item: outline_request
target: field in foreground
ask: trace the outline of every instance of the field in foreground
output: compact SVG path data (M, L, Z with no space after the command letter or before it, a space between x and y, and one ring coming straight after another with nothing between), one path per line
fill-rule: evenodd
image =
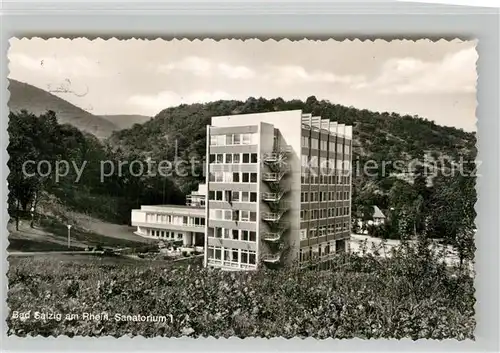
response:
M8 274L9 283L8 302L11 311L7 320L10 335L111 335L117 337L124 335L161 336L234 336L344 338L395 338L470 339L474 337L474 297L473 280L469 273L440 264L423 251L401 251L388 259L365 256L348 255L334 259L331 270L290 270L246 272L227 272L186 268L168 268L154 262L113 264L59 262L43 259L18 258L11 264ZM147 320L147 316L166 319L160 322L135 321L133 316ZM84 319L84 313L102 314L99 320ZM129 321L117 320L116 314L131 315ZM12 317L14 313L31 313L29 318ZM41 320L40 313L62 314Z

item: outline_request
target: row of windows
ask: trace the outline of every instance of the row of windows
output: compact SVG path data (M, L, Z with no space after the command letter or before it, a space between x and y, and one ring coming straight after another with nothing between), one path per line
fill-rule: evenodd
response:
M335 150L335 141L329 141L323 140L319 141L316 137L311 139L309 136L302 136L301 141L301 146L307 148L316 149L320 149L325 151L329 148L330 152ZM336 151L341 154L344 145L344 153L349 154L350 149L350 145L348 144L337 143L337 147Z
M237 221L246 222L256 222L257 218L257 213L252 211L238 210L231 210L213 209L209 209L209 215L210 219L215 220Z
M338 207L325 209L320 209L300 210L300 221L314 220L325 219L334 217L338 217L345 216L349 215L349 206L342 207Z
M256 265L256 252L251 250L236 249L212 246L207 247L207 260L209 264L226 266L233 267L246 267L245 265ZM249 268L256 267L254 266L249 266Z
M214 135L210 135L210 146L221 146L242 145L249 145L258 143L258 138L257 134L251 133L245 133L241 134L236 134Z
M348 185L350 182L350 176L332 175L319 175L317 176L309 174L301 174L301 184L310 184L337 185L335 184L342 185Z
M308 248L302 249L299 250L299 261L304 262L310 260L318 259L324 257L326 257L331 254L338 253L342 253L346 251L345 246L345 240L339 240L327 242L312 246Z
M177 233L169 231L161 230L148 229L146 232L147 235L152 237L156 237L166 239L173 239L180 240L184 237L182 233Z
M175 215L171 215L151 213L146 213L146 223L157 223L177 225L200 226L200 227L205 225L205 218L201 217L179 216Z
M257 202L257 192L245 192L225 190L226 191L209 191L209 200L217 201L234 202L249 202L253 203Z
M349 200L349 191L336 191L338 192L330 191L324 191L322 192L301 192L301 202L323 202L330 201Z
M245 163L243 164L252 163L258 163L258 153L220 153L218 154L210 154L209 163L222 164L224 163L229 164L236 164Z
M245 241L256 242L256 232L254 231L243 230L235 229L221 228L217 227L213 229L213 237L218 238L236 240L241 241Z
M257 173L239 172L210 172L209 177L209 181L212 182L237 183L257 183Z
M315 156L301 155L301 166L305 168L320 168L326 173L330 174L332 169L343 170L350 170L351 166L351 161L347 159L343 160L335 159L328 159L325 157L319 157L319 158Z
M310 228L308 233L307 229L300 229L300 240L304 240L308 238L315 238L330 235L349 230L348 226L349 226L348 222L342 222L344 223L339 223L326 225L315 228Z

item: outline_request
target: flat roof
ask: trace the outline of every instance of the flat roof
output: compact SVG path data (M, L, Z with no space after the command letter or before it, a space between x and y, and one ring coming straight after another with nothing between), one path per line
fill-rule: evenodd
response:
M170 208L176 208L195 209L203 209L206 207L202 206L195 206L181 205L168 204L164 205L141 205L141 207L145 206L146 207L153 207Z

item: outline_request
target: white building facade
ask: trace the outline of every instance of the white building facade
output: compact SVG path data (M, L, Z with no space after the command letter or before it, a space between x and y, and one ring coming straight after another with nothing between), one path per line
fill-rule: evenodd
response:
M186 199L188 206L142 206L140 210L132 210L132 224L137 227L137 235L158 239L182 239L184 246L203 246L205 266L231 270L251 270L263 266L273 267L315 260L326 260L334 253L347 251L351 228L351 189L352 127L293 110L287 111L214 117L207 129L206 168L206 182Z
M205 205L206 185L201 184L197 190L187 197L187 205L165 205L141 206L141 209L136 209L132 210L132 225L138 228L134 234L147 238L158 240L174 242L178 244L184 249L189 252L194 251L202 252L204 248L205 226Z
M292 263L326 259L334 253L346 251L351 227L351 191L352 127L337 123L296 110L279 112L212 117L211 125L207 127L207 176L208 198L206 204L206 223L205 266L227 269L254 269L261 265L273 267Z

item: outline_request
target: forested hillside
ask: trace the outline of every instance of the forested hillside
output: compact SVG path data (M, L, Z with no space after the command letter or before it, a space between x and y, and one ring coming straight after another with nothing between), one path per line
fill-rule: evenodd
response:
M45 113L50 110L55 112L58 122L62 124L69 124L84 132L90 133L101 139L107 138L111 133L119 128L112 119L106 119L100 116L91 114L87 111L82 109L55 95L44 90L23 82L9 79L9 87L10 97L8 103L9 111L18 112L25 110L36 115L40 115ZM66 94L73 94L70 90Z
M168 179L157 177L135 177L128 168L122 168L120 173L116 167L112 174L110 168L102 168L101 163L118 166L119 162L126 163L135 159L134 155L125 155L112 149L94 136L83 132L68 124L59 124L55 113L51 111L39 116L24 111L9 114L9 139L8 152L10 157L8 164L10 171L8 179L9 187L9 212L12 217L17 218L28 212L31 206L35 206L37 212L39 202L60 202L65 207L117 223L128 223L130 219L130 210L144 204L175 203L184 203L184 196ZM33 161L37 163L27 164L23 173L23 165L25 161ZM108 175L101 180L101 169ZM59 181L56 177L56 168L59 168ZM79 179L77 170L83 170ZM63 161L69 162L65 166Z

